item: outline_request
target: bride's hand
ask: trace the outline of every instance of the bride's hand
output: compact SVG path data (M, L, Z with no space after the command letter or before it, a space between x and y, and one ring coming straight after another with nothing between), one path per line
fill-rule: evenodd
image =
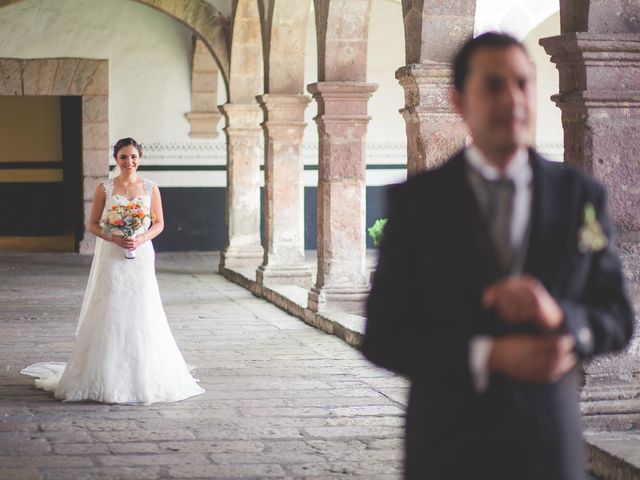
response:
M137 248L144 243L144 235L143 235L129 239L132 241L132 249L136 249Z
M127 250L131 250L136 248L136 243L135 238L130 238L120 235L112 235L112 239L113 243L114 243L122 248Z

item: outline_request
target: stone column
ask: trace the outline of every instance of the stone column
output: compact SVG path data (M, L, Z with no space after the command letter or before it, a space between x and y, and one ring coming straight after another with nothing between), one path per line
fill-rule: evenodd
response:
M318 115L316 119L319 135L318 225L318 257L317 280L309 295L308 307L313 311L336 310L357 313L362 312L367 294L367 280L365 270L365 176L366 166L365 143L366 129L370 118L367 114L367 101L377 88L376 84L360 82L320 82L308 86L309 91L318 103Z
M264 206L265 230L265 248L264 261L257 271L256 277L259 284L294 284L307 288L311 287L312 277L311 272L305 264L304 245L304 194L302 148L302 143L304 128L304 112L309 100L308 96L297 94L267 94L258 97L266 119L263 125L265 136L265 202Z
M227 167L227 193L226 220L228 232L228 243L220 258L220 270L227 268L256 268L261 262L263 255L260 234L260 174L259 153L262 131L259 126L262 116L262 112L258 104L236 104L230 103L221 107L227 119L226 129L228 154Z
M82 153L83 157L82 168L83 196L83 207L84 225L87 226L90 216L94 193L97 185L105 180L109 170L109 164L108 160L111 153L109 148L108 107L108 95L83 95L82 100ZM78 246L80 254L92 254L95 249L96 237L85 228L84 235ZM109 82L105 64L103 82ZM105 86L105 90L109 87Z
M640 159L635 142L640 136L640 35L628 33L602 33L574 32L540 40L559 70L560 93L552 97L562 111L566 163L574 165L592 175L606 186L615 227L618 231L617 242L623 260L629 293L637 315L640 305L640 181ZM637 334L624 354L599 358L585 365L584 386L581 393L582 405L586 426L591 429L628 429L640 412L640 403L637 399L640 394L640 356L640 341ZM570 26L563 20L563 28ZM614 8L607 3L609 10Z
M406 122L407 140L407 168L409 177L425 170L432 169L440 165L449 157L465 145L467 130L463 121L453 110L450 102L451 76L451 65L444 63L420 63L403 66L396 71L396 76L405 92L405 108L400 110Z

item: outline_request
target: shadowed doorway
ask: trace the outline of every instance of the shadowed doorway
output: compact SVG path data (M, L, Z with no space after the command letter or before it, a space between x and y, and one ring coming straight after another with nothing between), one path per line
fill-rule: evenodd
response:
M82 166L82 98L78 96L0 96L0 174L0 250L21 251L78 251L78 244L83 231Z

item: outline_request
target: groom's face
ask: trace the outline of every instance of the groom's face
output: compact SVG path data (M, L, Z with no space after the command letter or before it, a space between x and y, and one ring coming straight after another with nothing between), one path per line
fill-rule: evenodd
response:
M487 154L505 155L510 153L519 147L527 145L531 136L534 111L533 67L528 57L522 49L517 46L511 46L506 48L484 47L474 52L469 63L469 73L465 81L463 90L454 92L453 100L457 111L462 115L466 122L476 145Z

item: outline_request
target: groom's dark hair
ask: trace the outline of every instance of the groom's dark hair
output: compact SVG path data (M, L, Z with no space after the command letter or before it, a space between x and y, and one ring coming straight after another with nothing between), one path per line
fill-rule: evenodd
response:
M491 48L504 49L512 47L519 47L528 57L528 52L522 43L513 37L507 34L495 32L487 32L465 42L455 56L453 62L453 78L454 88L461 93L464 89L464 84L470 72L471 59L476 51L483 48Z
M140 158L143 154L143 149L141 144L137 143L134 138L128 137L127 138L123 138L117 141L113 149L113 157L116 158L118 153L121 148L128 146L134 146L137 150Z

